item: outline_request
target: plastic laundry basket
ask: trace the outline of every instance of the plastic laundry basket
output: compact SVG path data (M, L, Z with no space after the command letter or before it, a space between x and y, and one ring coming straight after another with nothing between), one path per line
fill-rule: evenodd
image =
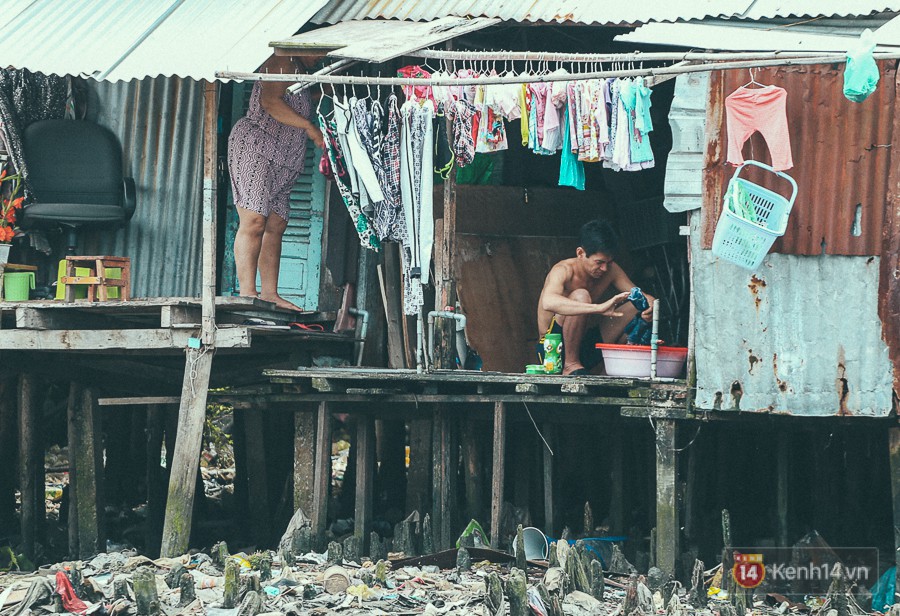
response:
M754 161L746 161L737 168L729 183L722 213L717 224L712 247L713 254L746 269L753 270L758 267L777 237L782 236L786 230L789 215L795 201L797 190L796 182L785 173L776 171L770 166ZM775 174L790 183L792 190L790 199L738 176L747 165L756 166ZM740 212L734 205L731 198L735 182L739 184L748 195L752 205L753 212Z

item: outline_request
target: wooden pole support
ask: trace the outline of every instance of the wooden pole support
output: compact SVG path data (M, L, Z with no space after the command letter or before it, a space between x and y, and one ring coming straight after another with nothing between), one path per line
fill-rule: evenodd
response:
M505 465L506 451L506 419L507 411L505 402L497 402L494 407L493 430L493 455L491 493L491 548L500 549L500 525L502 517L502 508L504 500Z
M317 550L324 546L325 532L327 521L327 507L329 498L331 481L331 415L328 402L320 402L317 417L315 457L313 501L311 515L312 533Z
M74 529L70 527L69 542L73 557L83 559L103 551L101 493L101 485L103 474L102 454L103 448L99 417L96 411L94 393L89 389L83 389L73 383L70 389L68 412L70 464L70 470L74 469L74 476L69 479L71 487L69 524L74 523Z
M37 423L39 422L35 399L36 377L31 374L22 374L19 379L18 390L20 458L19 475L19 486L21 494L21 530L23 550L29 559L35 558L35 546L44 516L44 483L43 479L44 469L40 434Z
M660 419L656 424L656 566L671 576L675 577L677 561L679 554L679 536L680 530L676 488L678 479L677 474L677 458L676 447L677 425L676 420Z
M368 554L369 533L372 529L374 468L376 462L375 457L374 420L369 416L360 414L357 419L356 444L357 449L356 456L355 516L355 523L354 534L359 541L360 554Z
M889 453L891 480L892 501L893 507L893 521L895 552L895 562L897 565L897 572L896 581L900 583L900 427L891 427L889 430Z
M294 416L294 510L302 509L307 516L311 515L313 500L316 442L315 438L316 418L315 410L296 410Z

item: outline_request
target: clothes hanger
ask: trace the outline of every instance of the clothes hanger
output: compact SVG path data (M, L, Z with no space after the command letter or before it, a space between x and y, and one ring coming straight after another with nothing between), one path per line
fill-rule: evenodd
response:
M748 88L752 85L758 86L760 88L764 88L769 86L762 84L755 80L755 71L758 69L750 68L748 72L750 76L750 81L741 87L744 88Z

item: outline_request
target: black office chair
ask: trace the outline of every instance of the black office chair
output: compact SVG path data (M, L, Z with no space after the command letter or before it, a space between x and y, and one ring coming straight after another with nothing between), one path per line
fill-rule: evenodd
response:
M27 126L23 133L23 151L35 199L23 208L20 224L23 228L63 226L67 231L67 254L74 255L76 250L76 229L83 227L119 227L131 219L136 207L134 178L123 177L121 148L116 137L107 129L91 122L79 120L43 120Z

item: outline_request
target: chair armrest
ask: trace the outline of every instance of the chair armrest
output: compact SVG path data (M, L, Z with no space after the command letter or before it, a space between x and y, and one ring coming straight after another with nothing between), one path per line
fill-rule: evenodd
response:
M123 207L125 211L125 221L130 220L133 215L136 208L136 190L134 178L127 177L123 179L124 189L124 200Z

